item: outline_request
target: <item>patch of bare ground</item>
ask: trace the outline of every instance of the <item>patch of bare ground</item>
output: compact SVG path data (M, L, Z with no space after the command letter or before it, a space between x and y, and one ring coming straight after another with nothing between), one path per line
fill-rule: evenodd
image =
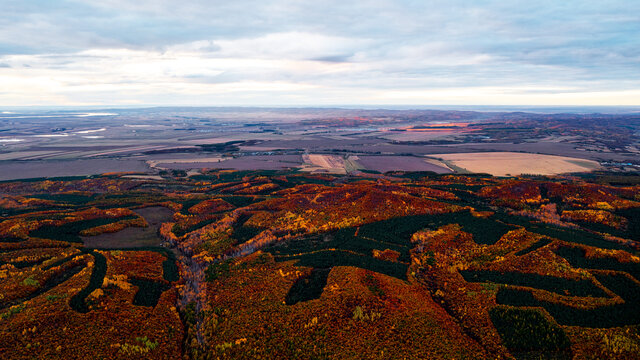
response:
M163 241L158 235L158 230L162 223L170 221L172 218L173 212L165 207L157 206L136 209L135 212L146 220L149 226L144 228L136 227L128 227L120 231L113 233L105 233L95 236L89 236L81 237L86 247L91 248L107 249L112 248L131 248L153 246L159 246Z

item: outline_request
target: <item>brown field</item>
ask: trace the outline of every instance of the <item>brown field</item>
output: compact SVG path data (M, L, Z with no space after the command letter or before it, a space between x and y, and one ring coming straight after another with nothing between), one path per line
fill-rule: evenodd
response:
M278 170L298 167L302 163L301 156L297 155L261 155L257 156L247 156L229 159L224 161L205 162L202 160L187 162L175 162L167 163L163 162L155 164L159 167L171 169L178 169L183 170L209 168L210 169L224 169L247 170Z
M537 154L506 152L487 152L483 153L436 154L431 156L444 160L456 167L464 169L470 172L481 173L487 173L497 176L507 176L525 174L552 175L575 172L586 172L591 171L600 167L597 162L589 160L567 157Z
M358 156L358 162L367 169L382 172L393 171L397 170L404 171L432 171L438 173L451 173L451 171L445 167L430 163L425 159L417 157L407 156Z
M95 236L83 236L82 238L86 247L91 248L107 249L112 248L131 248L161 245L162 240L158 235L158 230L162 222L166 222L172 219L173 212L165 207L155 206L135 210L135 212L146 220L149 226L145 228L135 227L128 227L120 231L113 233L105 233Z
M46 161L26 161L22 162L6 161L0 161L0 181L7 180L44 177L73 176L82 176L107 173L108 172L147 172L149 169L144 161L136 160L95 159L93 160Z
M183 164L206 163L215 163L227 160L228 159L221 156L215 156L213 157L199 157L195 158L173 159L147 160L147 164L153 168L166 169L168 168L164 166L160 166L160 164L164 165L173 164ZM200 167L198 166L190 165L193 167Z

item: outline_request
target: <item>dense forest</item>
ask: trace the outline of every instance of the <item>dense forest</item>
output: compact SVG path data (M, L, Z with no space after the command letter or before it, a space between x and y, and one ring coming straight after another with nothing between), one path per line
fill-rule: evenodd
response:
M290 171L246 171L214 170L190 177L185 173L162 173L162 179L126 177L119 173L97 176L0 182L0 356L7 359L132 358L245 359L292 358L318 359L331 358L466 358L535 359L640 358L640 176L605 173L549 177L493 177L486 175L451 175L426 172L361 173L357 176L313 174Z

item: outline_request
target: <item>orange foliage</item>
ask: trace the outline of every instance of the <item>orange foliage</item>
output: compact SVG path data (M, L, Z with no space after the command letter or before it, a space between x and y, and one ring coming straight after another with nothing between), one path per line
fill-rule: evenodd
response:
M396 262L397 262L400 255L400 253L396 251L390 249L386 249L382 251L373 248L372 253L373 257L379 259L387 261Z
M532 181L514 180L506 180L502 183L503 184L481 188L478 194L480 196L493 199L493 203L497 205L505 206L517 209L521 209L528 205L534 205L539 204L543 201L540 189L540 184Z
M308 233L321 232L360 225L371 222L384 220L395 217L420 214L435 214L460 211L462 207L416 197L406 193L389 191L387 186L369 183L353 185L344 185L337 187L325 187L318 185L313 187L305 186L299 191L294 187L286 198L272 199L250 206L254 209L270 211L270 215L266 213L261 219L251 218L247 225L262 228L272 228L286 232L298 232L303 231Z
M162 262L167 258L158 252L148 251L127 251L115 250L113 251L101 251L107 260L107 276L124 276L128 278L144 278L163 281L163 273Z
M598 223L620 229L624 229L627 224L627 219L604 210L574 210L570 211L562 211L562 219L569 221L580 221L585 222Z
M189 212L193 214L199 214L212 213L230 210L234 208L234 206L225 201L221 199L214 199L206 200L195 205L188 209Z
M20 196L0 195L0 208L11 209L23 208L27 208L37 206L50 206L56 203L54 201L34 198L31 198Z
M584 183L576 184L566 184L550 182L545 184L548 190L548 197L558 197L562 198L563 202L571 204L576 207L584 207L594 209L601 209L605 210L618 209L623 209L635 207L640 207L640 202L624 199L619 196L624 195L626 191L613 187L608 186Z
M95 227L81 231L79 235L86 236L94 236L105 233L114 233L122 230L128 227L147 227L149 226L145 219L141 217L137 217L139 218L124 220L120 221Z

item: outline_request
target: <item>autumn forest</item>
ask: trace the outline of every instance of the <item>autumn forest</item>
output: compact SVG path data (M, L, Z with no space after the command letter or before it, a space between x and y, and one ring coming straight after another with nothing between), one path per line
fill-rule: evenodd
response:
M216 170L189 177L177 171L158 179L137 179L118 173L97 176L0 182L0 335L0 358L147 358L151 359L396 358L636 358L640 350L640 187L637 176L594 173L574 176L497 178L486 175L451 175L426 172L394 172L349 176L280 171L244 171Z

